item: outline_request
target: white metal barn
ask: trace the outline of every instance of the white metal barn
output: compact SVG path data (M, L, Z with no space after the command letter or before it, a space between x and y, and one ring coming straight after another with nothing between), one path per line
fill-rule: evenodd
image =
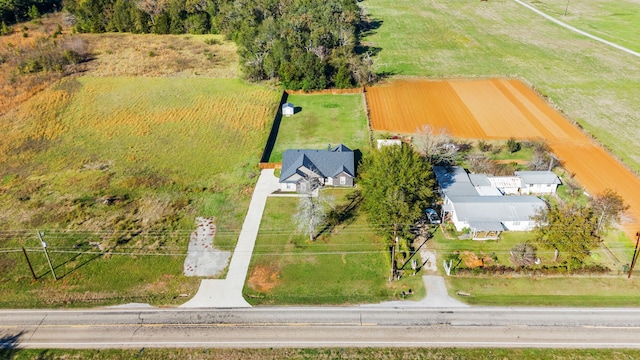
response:
M434 166L434 170L443 199L442 214L443 219L449 219L459 232L468 227L472 239L498 239L502 231L530 231L535 225L533 218L545 205L544 201L534 196L503 196L505 191L496 187L496 185L507 185L507 189L513 188L515 177L492 177L480 174L468 174L462 167L456 166L448 167ZM494 183L491 179L506 180Z
M522 186L521 194L555 194L557 187L561 182L557 175L550 171L516 171L515 175L521 178Z

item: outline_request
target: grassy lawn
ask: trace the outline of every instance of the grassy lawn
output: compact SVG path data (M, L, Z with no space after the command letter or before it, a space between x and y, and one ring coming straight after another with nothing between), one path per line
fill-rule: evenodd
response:
M562 28L510 0L499 0L484 2L473 0L450 1L446 0L423 1L413 0L368 0L361 3L370 18L381 22L381 26L364 39L365 44L381 49L375 60L376 69L382 73L403 76L425 76L436 78L514 77L523 79L605 145L636 171L640 170L640 147L635 146L636 139L640 137L637 115L640 111L640 103L634 100L640 97L640 59L584 37ZM591 2L581 2L581 6L590 6Z
M638 296L640 289L640 280L637 276L629 280L625 277L524 277L479 277L449 277L445 279L451 296L472 305L509 306L565 306L588 307L638 307L640 303ZM458 291L469 293L473 296L457 296Z
M297 94L288 96L288 100L301 110L291 117L283 117L280 125L277 139L269 162L280 162L284 151L288 149L326 149L329 144L334 146L343 143L353 150L358 149L362 150L369 147L369 135L363 97L363 94L343 94L337 95L325 94L309 95Z
M613 231L605 240L607 250L603 247L595 251L593 256L587 259L588 263L605 265L612 269L610 275L598 276L482 276L455 276L445 277L450 295L462 301L475 305L518 306L605 306L609 307L624 306L640 306L637 294L640 289L640 279L637 275L629 279L620 272L622 264L630 262L632 251L629 241L623 233ZM499 241L452 240L444 238L441 232L437 232L434 239L440 259L455 251L460 251L463 259L475 259L464 253L471 252L479 257L487 259L485 264L513 266L509 259L509 251L515 244L533 239L530 233L505 232ZM553 251L538 247L537 255L545 265L553 262ZM473 296L458 296L458 292L469 293ZM465 260L458 266L465 266Z
M194 220L197 216L214 217L217 228L215 243L218 248L233 250L258 172L257 164L280 93L261 86L250 85L236 79L120 78L79 77L67 79L43 91L0 119L4 140L0 145L3 166L0 170L0 275L1 307L14 307L99 305L133 299L161 305L186 301L175 296L186 293L194 294L199 281L181 275L190 232L195 229ZM43 230L55 270L63 279L54 283L35 233L36 228ZM23 246L28 250L40 280L33 282L22 252L11 252Z
M267 349L166 349L145 348L118 350L113 349L91 350L54 350L28 349L6 350L13 357L7 357L15 360L30 359L66 358L73 359L131 359L141 357L145 359L196 359L229 360L239 359L246 360L261 359L348 359L453 359L471 358L486 359L504 359L511 358L540 360L541 359L603 359L610 360L633 359L640 356L640 351L636 350L590 349L515 349L493 348L477 349L461 348L347 348L281 349L277 348Z
M22 252L14 252L0 255L0 266L2 270L0 290L3 295L0 299L0 307L6 308L78 307L110 305L137 302L158 305L179 305L188 299L187 294L194 295L200 283L200 278L182 276L182 268L185 257L187 233L181 233L148 239L149 243L146 251L137 247L119 246L109 254L103 254L97 249L87 245L87 239L100 241L100 237L95 234L81 234L80 233L51 233L45 237L48 245L49 254L58 282L54 280L42 249L37 239L29 239L17 245L17 241L3 242L3 248L25 246L28 251L28 256L38 279L34 281ZM155 252L155 245L160 241L167 244ZM77 242L71 241L73 236Z
M328 229L315 242L310 242L304 235L296 233L292 216L295 212L298 200L290 197L272 197L267 202L249 271L247 287L245 285L245 296L253 305L279 304L339 304L372 303L399 298L401 291L414 290L413 298L420 300L425 294L421 276L406 276L401 280L388 285L387 281L389 274L388 253L382 239L374 234L361 214L356 211L346 220L334 228ZM345 206L351 202L347 197L350 190L323 190L335 196L337 206Z
M524 0L547 14L582 30L640 53L640 45L637 41L637 35L640 30L640 6L637 1L629 0L593 0L586 2L569 2L567 7L567 0L548 0L540 1Z

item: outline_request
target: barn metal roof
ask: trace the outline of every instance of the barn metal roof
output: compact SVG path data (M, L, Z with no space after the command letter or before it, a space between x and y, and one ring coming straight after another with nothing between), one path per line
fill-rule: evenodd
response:
M561 182L557 175L550 171L514 171L515 175L521 177L523 184L555 184L559 185Z
M434 166L433 169L439 185L442 192L449 197L454 196L478 196L478 193L471 182L469 175L462 167L458 166L445 167L443 166Z
M451 196L451 201L459 220L470 222L494 222L517 221L529 221L539 210L544 208L545 204L544 201L534 196Z

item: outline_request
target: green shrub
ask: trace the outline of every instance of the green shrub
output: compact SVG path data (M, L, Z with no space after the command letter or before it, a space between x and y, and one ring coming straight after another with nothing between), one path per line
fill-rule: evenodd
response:
M510 153L514 153L520 150L521 148L521 144L513 138L509 138L507 141L506 146Z
M3 21L0 26L0 36L8 35L12 33L13 33L13 28L9 26Z
M208 45L221 45L222 43L221 41L215 38L211 39L207 39L203 41Z

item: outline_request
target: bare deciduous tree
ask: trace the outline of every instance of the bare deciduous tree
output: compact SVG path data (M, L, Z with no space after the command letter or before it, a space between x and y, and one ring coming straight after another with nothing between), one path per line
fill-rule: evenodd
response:
M317 178L306 178L303 184L296 213L294 216L294 221L297 225L297 230L308 236L310 241L314 241L316 236L316 228L325 221L326 214L328 208L332 208L334 200L332 196L323 193L319 191L320 185ZM317 196L313 195L317 190Z
M494 162L488 157L483 153L477 153L473 154L467 154L467 161L469 165L469 170L474 173L478 173L491 174L493 173L496 167Z
M433 165L449 165L455 163L458 152L458 146L446 129L441 129L438 131L429 125L424 125L418 132L424 143L423 146L423 151L428 162Z
M510 250L510 259L513 264L518 267L524 267L534 265L536 261L536 247L532 244L526 242L517 244Z
M161 14L165 10L169 3L167 0L137 0L135 4L137 8L138 8L149 15L151 20L152 24L155 25L156 16Z
M626 203L625 205L623 198L611 189L605 189L604 192L593 197L590 201L591 206L597 219L597 232L601 233L611 226L614 223L620 221L620 215L630 207Z
M579 194L583 192L583 190L580 184L575 179L573 175L569 175L571 176L565 178L563 182L563 184L567 189L567 193L572 196L578 196Z
M532 159L529 163L529 169L534 171L551 170L550 167L552 167L554 159L551 155L551 151L548 146L544 141L537 140L529 143L525 144L525 146L533 148L533 154Z

